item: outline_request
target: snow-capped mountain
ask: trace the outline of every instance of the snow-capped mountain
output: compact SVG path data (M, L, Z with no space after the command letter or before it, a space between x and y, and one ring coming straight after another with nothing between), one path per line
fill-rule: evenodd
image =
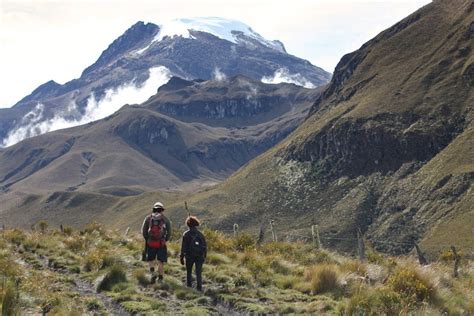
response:
M153 44L162 40L166 37L171 37L180 36L184 38L194 38L191 32L193 31L197 31L211 34L221 39L226 40L235 44L248 44L252 42L245 41L246 38L273 49L286 53L284 46L280 41L270 41L264 38L259 34L254 31L247 25L239 21L220 18L216 17L204 18L200 18L189 18L175 19L159 26L160 30L150 43L150 44L136 51L136 53L141 54L153 45Z
M174 20L160 25L150 23L138 22L117 39L103 52L95 63L85 69L80 78L69 81L63 85L50 81L42 85L9 109L0 109L0 147L7 147L24 139L57 129L84 124L110 115L126 104L135 104L144 102L173 76L189 79L210 79L223 80L229 76L242 75L269 83L289 82L309 88L320 86L328 82L330 74L307 61L287 53L282 42L267 40L242 22L218 18L195 18Z

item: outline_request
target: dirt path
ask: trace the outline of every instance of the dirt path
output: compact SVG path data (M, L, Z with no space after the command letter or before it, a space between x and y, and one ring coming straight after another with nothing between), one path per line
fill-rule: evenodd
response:
M127 312L117 303L113 301L113 299L102 293L97 293L95 286L88 281L84 280L80 278L76 275L64 269L56 268L52 267L48 262L48 258L46 257L36 255L36 259L40 262L43 269L56 273L67 275L72 278L71 291L76 292L81 296L89 296L98 298L102 303L105 308L107 313L111 315L125 316L132 315ZM29 263L20 257L22 256L17 252L18 256L17 262L22 265L27 266L32 269L36 269Z

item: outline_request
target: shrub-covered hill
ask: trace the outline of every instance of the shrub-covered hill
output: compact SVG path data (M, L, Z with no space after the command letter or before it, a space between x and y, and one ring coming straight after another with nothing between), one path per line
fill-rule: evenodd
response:
M0 236L0 272L1 280L0 301L3 315L35 314L60 315L126 315L130 314L151 315L265 314L308 314L381 315L432 314L467 315L474 312L474 262L461 260L459 277L452 277L452 253L446 252L438 261L422 267L411 257L386 257L369 249L366 262L322 250L315 250L310 244L294 243L265 243L257 246L252 235L241 234L236 238L229 238L216 231L205 230L210 249L204 269L204 292L200 293L184 286L185 270L179 263L179 231L169 245L170 261L166 266L164 283L150 284L146 263L139 260L143 244L141 236L106 230L96 224L90 224L81 232L66 226L63 231L48 229L46 222L41 222L34 231L4 230Z

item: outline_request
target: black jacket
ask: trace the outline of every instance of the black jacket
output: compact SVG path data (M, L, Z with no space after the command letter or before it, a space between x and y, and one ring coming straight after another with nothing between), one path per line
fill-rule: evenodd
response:
M143 223L142 228L142 234L144 239L147 240L148 240L148 234L150 219L151 214L147 216L146 216ZM171 236L171 224L169 220L166 216L163 215L163 218L165 222L166 230L165 240L168 242Z
M191 251L191 247L192 241L194 236L200 240L201 241L201 245L203 249L203 257L206 258L207 254L207 244L204 236L196 227L192 227L184 233L182 239L181 252L180 256L183 257L192 257L193 255Z

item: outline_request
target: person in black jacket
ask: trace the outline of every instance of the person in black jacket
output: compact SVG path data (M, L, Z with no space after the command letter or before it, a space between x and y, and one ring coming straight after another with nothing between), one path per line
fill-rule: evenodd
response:
M160 281L163 281L164 265L167 261L167 251L166 242L169 241L171 234L171 224L167 217L163 215L164 209L163 203L158 202L155 203L151 214L145 217L142 227L142 234L146 244L146 260L148 261L151 275L151 283L155 283L157 278ZM155 266L155 265L157 265L157 270Z
M200 224L199 220L193 216L189 216L186 220L186 224L189 228L183 235L181 248L180 261L182 265L186 264L187 276L187 286L192 288L192 273L193 265L195 265L197 288L198 291L202 291L202 268L206 258L207 252L207 244L204 236L197 228Z

